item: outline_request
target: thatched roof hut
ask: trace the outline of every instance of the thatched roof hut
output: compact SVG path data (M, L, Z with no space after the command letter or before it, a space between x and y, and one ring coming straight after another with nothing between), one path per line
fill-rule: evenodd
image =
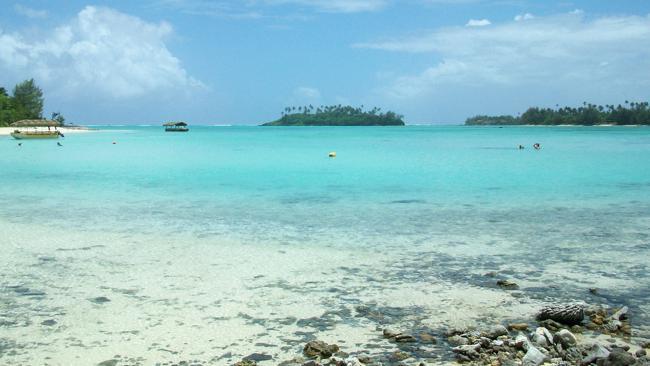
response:
M9 126L16 127L58 127L62 125L58 122L53 120L47 120L43 119L41 120L35 119L31 119L33 120L21 120L13 123Z
M168 127L174 126L181 127L186 127L187 125L187 123L180 121L178 122L168 122L163 124L163 126Z

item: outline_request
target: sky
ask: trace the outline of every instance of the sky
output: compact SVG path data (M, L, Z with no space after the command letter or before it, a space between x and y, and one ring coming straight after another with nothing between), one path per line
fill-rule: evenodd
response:
M286 106L347 104L394 111L405 116L406 124L457 124L474 115L520 114L530 107L578 106L584 102L607 104L650 100L650 0L214 0L67 1L45 0L22 1L0 0L0 84L10 91L16 83L32 77L44 91L46 116L59 111L71 122L81 124L155 124L170 120L184 120L192 124L257 124L277 119Z

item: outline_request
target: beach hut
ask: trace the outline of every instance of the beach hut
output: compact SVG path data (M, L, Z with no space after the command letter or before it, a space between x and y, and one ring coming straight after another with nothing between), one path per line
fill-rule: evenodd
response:
M164 127L166 132L187 132L189 131L187 123L181 121L179 122L168 122L163 124Z
M44 120L33 119L29 120L21 120L13 123L9 126L17 128L10 135L16 139L56 139L63 135L56 129L61 125L59 122L52 120Z

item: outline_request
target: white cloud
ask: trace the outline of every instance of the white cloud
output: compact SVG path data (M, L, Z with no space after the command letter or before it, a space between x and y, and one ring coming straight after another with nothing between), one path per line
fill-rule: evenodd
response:
M478 20L474 19L470 19L466 25L468 27L480 27L487 26L493 24L488 19L484 19Z
M514 20L517 21L521 21L530 20L535 18L533 14L529 13L523 13L525 14L520 14L516 16L515 16Z
M173 32L172 27L164 22L157 24L107 8L87 6L70 23L49 31L49 36L42 39L31 40L19 33L3 33L0 29L0 68L25 77L32 77L69 97L82 96L94 93L119 99L155 94L177 93L204 87L200 82L188 75L178 59L167 48L165 41Z
M367 12L380 10L388 4L388 0L264 0L265 3L273 5L288 4L302 5L312 7L320 11L326 12L345 13Z
M411 97L442 89L449 85L482 86L529 87L533 90L545 89L552 85L561 85L568 90L579 90L589 92L606 89L611 93L622 93L648 87L650 80L650 17L633 16L615 17L602 17L589 20L580 13L572 13L497 24L487 27L460 27L446 28L414 37L354 45L359 47L391 51L431 54L431 66L418 73L396 77L386 92L393 97Z
M40 10L34 9L24 6L20 4L16 4L14 5L14 9L18 14L34 19L42 19L47 17L48 16L48 12L44 10Z
M314 88L308 87L299 87L294 90L294 96L299 98L306 99L317 99L321 97L321 94L319 90Z

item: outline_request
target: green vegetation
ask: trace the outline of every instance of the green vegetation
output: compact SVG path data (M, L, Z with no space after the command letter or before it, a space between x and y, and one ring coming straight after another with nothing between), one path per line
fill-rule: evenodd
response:
M0 127L9 125L14 122L25 119L42 119L44 98L42 90L38 87L33 79L22 81L14 87L12 95L9 95L4 87L0 87ZM58 112L52 114L52 119L58 121L63 125L65 118Z
M263 124L263 126L404 126L403 116L390 111L384 113L378 108L374 108L369 111L364 111L363 106L359 108L338 105L334 106L322 106L315 108L311 105L302 107L287 107L282 113L282 117L275 121Z
M518 117L508 116L478 116L466 119L465 125L595 125L602 124L625 125L650 125L650 110L648 102L633 102L625 101L625 105L609 105L603 106L584 103L582 107L577 108L567 107L555 109L534 107L528 109L525 113Z
M507 115L495 116L479 115L474 117L468 118L465 123L467 125L516 125L521 123L519 118Z

